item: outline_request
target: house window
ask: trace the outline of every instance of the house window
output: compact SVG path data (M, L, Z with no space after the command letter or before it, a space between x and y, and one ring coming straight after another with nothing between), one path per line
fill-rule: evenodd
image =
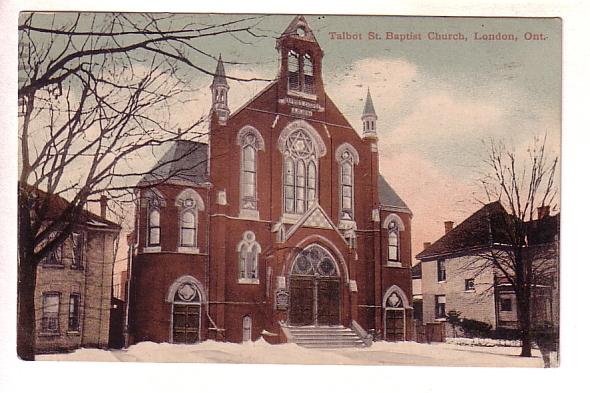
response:
M435 306L435 318L439 319L442 318L446 318L446 312L445 308L446 304L446 296L444 295L436 295L435 298L436 303Z
M445 260L443 259L437 261L437 278L438 282L441 282L446 281L446 275Z
M393 261L391 262L399 261L399 229L395 221L390 221L388 228L388 261Z
M475 283L473 278L469 278L471 279L465 279L465 291L474 291L475 289Z
M63 242L62 244L56 245L54 249L44 258L43 263L44 265L55 266L63 266ZM49 234L47 241L47 245L48 244L56 239L57 235L56 231Z
M317 184L318 180L317 171L317 160L313 142L310 136L302 129L298 129L290 134L287 138L286 143L286 148L284 154L284 212L289 213L302 214L306 212L311 205L317 200Z
M252 320L250 316L245 316L243 319L243 342L247 342L252 341Z
M72 243L72 261L71 265L72 269L78 269L82 267L83 255L83 249L84 243L82 234L78 233L72 233L71 239Z
M196 246L196 220L195 213L191 210L182 213L181 222L181 246L186 247L192 247Z
M290 90L300 90L299 75L299 54L291 49L288 56L288 86Z
M56 292L49 292L43 294L42 317L42 324L41 331L44 333L59 333L59 306L60 294Z
M160 210L156 207L151 207L148 218L148 246L159 246L160 244L161 229L160 224Z
M238 244L237 248L239 259L239 271L238 282L243 283L258 284L259 280L258 273L258 256L261 251L260 245L256 242L254 233L251 231L246 231L243 236L243 238Z
M500 301L500 311L508 312L512 311L512 299L508 297L509 298L501 298Z
M308 54L306 54L303 59L303 71L304 79L303 90L305 93L312 94L314 93L313 70L313 64L311 56Z
M79 331L80 323L80 294L72 293L69 300L69 310L68 327L68 331L76 332Z

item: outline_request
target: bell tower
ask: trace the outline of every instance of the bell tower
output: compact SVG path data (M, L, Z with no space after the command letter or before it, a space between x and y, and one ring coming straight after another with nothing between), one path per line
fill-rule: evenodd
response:
M220 125L225 125L229 116L230 112L228 104L228 96L229 86L226 79L223 61L220 53L218 60L216 69L213 81L210 87L212 95L212 105L211 112L215 112L217 116Z
M306 99L315 100L323 93L323 84L321 74L321 65L323 53L312 31L304 17L300 15L295 17L277 40L276 47L280 55L280 67L279 71L280 89L288 95L295 96Z

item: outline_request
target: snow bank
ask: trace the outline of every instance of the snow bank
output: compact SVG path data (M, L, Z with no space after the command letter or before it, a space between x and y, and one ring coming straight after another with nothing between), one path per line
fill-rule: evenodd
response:
M446 344L422 344L414 342L377 342L368 348L308 349L292 344L271 345L262 339L257 341L239 344L208 341L191 345L186 345L163 343L143 342L122 350L113 350L81 349L69 354L40 355L37 360L78 361L99 361L201 363L287 364L380 365L441 366L525 367L543 367L543 362L537 350L532 358L522 358L518 356L521 348L513 347L490 347Z
M446 338L445 342L448 344L463 345L477 346L492 347L498 346L505 347L520 347L521 345L520 340L505 340L501 339L479 338Z

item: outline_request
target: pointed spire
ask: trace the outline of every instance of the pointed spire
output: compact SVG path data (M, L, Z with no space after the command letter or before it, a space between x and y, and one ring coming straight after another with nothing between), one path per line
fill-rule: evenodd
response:
M370 93L370 89L368 89L363 112L361 119L363 123L363 138L378 140L377 129L377 124L376 124L378 117L375 111L372 98Z
M219 54L217 65L213 81L213 85L228 85L226 78L225 72L224 65L221 54Z
M376 117L376 113L374 107L372 99L370 92L370 88L368 88L363 113L363 117L366 116L371 116L371 115Z
M215 113L218 123L222 125L225 125L230 113L228 102L228 96L229 86L227 82L223 62L220 53L218 60L216 69L213 81L210 87L212 94L212 106L211 110ZM212 117L212 121L214 121L216 117Z

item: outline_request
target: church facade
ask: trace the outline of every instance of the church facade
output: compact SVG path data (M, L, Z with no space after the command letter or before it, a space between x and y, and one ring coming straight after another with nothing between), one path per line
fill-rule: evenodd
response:
M164 156L156 169L138 184L135 239L128 273L130 278L127 334L129 344L144 341L188 343L211 339L235 342L264 338L271 343L288 342L288 328L295 326L348 326L385 340L409 340L413 334L411 274L411 211L379 173L378 119L369 91L362 114L363 130L358 134L325 92L322 77L322 50L305 19L298 15L276 41L280 59L278 77L241 108L231 113L228 103L229 87L221 57L211 86L212 100L209 144L179 140Z

